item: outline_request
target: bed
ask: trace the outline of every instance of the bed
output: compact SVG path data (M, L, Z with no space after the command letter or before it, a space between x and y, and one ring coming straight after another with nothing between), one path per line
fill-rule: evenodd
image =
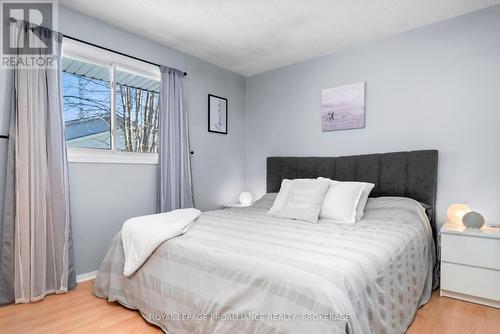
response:
M187 233L163 243L134 275L123 277L124 256L120 232L116 235L99 271L94 287L95 295L140 311L144 318L170 334L181 333L404 333L412 320L417 308L428 301L432 290L435 255L433 236L437 172L437 151L415 151L332 158L272 157L267 160L267 194L252 207L210 211L202 214ZM267 215L283 178L329 177L341 180L358 180L376 183L367 205L363 220L353 225L327 224L313 224Z

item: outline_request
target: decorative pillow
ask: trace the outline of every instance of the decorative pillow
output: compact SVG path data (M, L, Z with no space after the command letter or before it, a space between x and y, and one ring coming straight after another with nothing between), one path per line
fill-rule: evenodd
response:
M343 182L332 180L325 178L317 178L320 180L326 180L330 182L330 186L324 200L320 214L321 222L333 222L338 223L353 224L357 221L357 217L362 217L364 212L369 193L373 188L373 184L361 182Z
M268 213L272 214L280 210L283 206L285 202L285 200L290 190L291 186L293 182L315 182L318 180L314 179L295 179L293 180L287 179L282 180L282 181L279 193L277 195L272 207L271 208Z
M270 211L272 215L282 218L287 218L307 221L308 222L317 223L319 214L320 213L325 195L329 188L329 183L315 179L313 182L296 181L292 182L282 207L276 210Z

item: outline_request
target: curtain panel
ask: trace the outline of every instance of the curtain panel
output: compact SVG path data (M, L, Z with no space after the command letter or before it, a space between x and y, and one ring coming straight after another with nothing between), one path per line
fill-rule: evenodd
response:
M160 213L182 208L190 208L194 206L190 158L189 132L188 115L184 73L174 69L161 66L161 71L159 131L160 138L159 153L159 182L158 207Z
M35 34L44 42L52 39L57 68L13 68L12 91L12 101L9 140L0 266L0 305L14 301L18 303L27 303L43 299L45 295L52 293L63 293L76 285L76 278L74 269L69 204L68 173L64 132L64 128L60 65L62 36L46 28L38 27L34 28L22 21L15 23L18 46L19 44L34 38L33 29L38 29Z

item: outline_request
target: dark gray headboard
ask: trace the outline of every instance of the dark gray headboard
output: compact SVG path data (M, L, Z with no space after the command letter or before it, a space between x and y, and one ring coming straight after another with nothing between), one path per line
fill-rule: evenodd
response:
M371 193L370 197L387 196L402 196L412 198L430 206L428 213L435 237L436 236L435 219L435 207L437 187L438 150L424 150L420 151L401 152L335 157L267 157L267 192L279 192L282 179L309 178L314 178L321 176L343 181L361 181L374 183L375 187Z

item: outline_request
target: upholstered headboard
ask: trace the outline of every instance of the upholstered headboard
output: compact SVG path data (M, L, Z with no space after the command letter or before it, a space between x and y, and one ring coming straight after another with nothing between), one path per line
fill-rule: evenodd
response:
M370 197L389 196L402 196L412 198L430 206L428 213L435 237L437 235L435 225L435 209L437 185L438 150L423 150L421 151L399 152L337 157L267 157L267 192L278 192L283 179L326 177L342 181L361 181L374 183L375 187L371 193Z

